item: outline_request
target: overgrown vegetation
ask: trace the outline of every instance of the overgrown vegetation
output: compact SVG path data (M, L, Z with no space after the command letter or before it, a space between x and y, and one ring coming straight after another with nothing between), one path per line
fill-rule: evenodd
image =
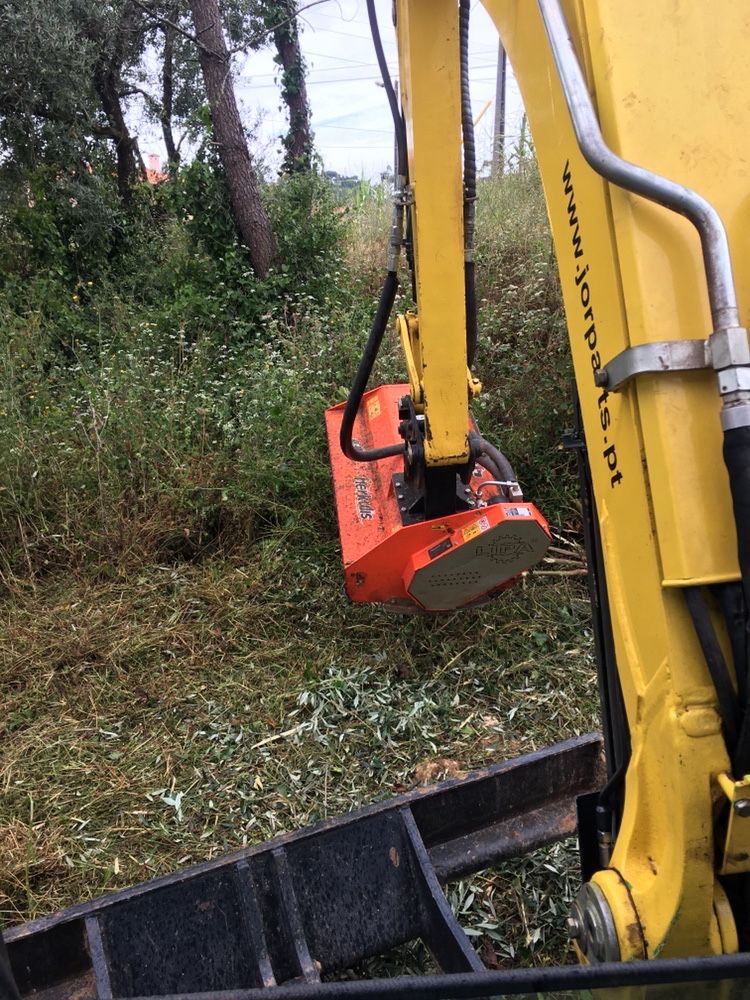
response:
M262 283L253 276L230 223L219 171L201 158L156 191L138 187L127 210L91 176L36 172L30 189L3 212L0 269L0 574L3 619L0 676L3 691L0 839L3 918L20 921L329 816L429 780L542 746L596 726L587 598L580 579L579 527L571 462L558 443L569 416L567 354L554 265L537 175L529 162L480 190L478 268L482 346L477 364L487 390L479 415L483 432L506 449L530 495L546 513L570 562L547 565L489 608L438 619L394 619L378 609L348 606L344 598L321 412L347 390L373 309L387 234L387 199L379 189L360 192L342 213L314 174L291 178L267 190L284 262ZM574 852L560 847L451 887L451 898L489 964L559 960ZM403 378L395 342L389 340L375 378Z

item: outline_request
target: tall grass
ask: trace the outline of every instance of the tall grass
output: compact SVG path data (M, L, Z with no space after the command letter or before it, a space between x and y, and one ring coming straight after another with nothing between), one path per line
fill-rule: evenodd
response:
M158 241L134 254L127 282L103 275L58 288L69 323L51 322L49 302L32 289L24 302L0 295L0 605L3 762L0 766L0 887L4 917L16 922L413 786L437 758L462 771L592 728L596 714L586 596L575 578L531 577L499 603L469 614L395 621L381 610L348 606L344 597L321 411L347 391L373 310L387 233L388 199L375 190L330 217L345 243L317 255L312 284L297 281L261 301L254 313L243 300L261 293L237 257L218 258L179 221L162 227ZM567 413L567 359L554 264L537 177L529 167L480 186L477 256L482 343L477 370L488 388L479 412L483 430L509 454L524 484L572 550L576 547L573 481L557 440ZM559 848L539 861L524 861L454 887L451 896L490 964L560 958L572 855ZM376 376L401 375L394 337L390 337ZM544 882L545 864L561 870L551 886Z

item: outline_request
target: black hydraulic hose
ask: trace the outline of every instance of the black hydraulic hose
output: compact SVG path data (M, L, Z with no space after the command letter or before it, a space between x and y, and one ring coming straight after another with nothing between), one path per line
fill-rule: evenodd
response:
M732 768L733 774L739 777L747 774L750 770L750 715L746 706L744 715L740 726L736 746L732 758Z
M485 453L478 453L476 460L477 464L486 469L489 473L493 480L502 481L502 475L499 469L491 459Z
M477 317L474 258L474 228L476 193L476 152L469 78L469 50L470 0L460 0L459 19L460 51L461 108L463 147L464 228L465 270L464 274L467 348L467 360L470 367L474 364L477 345Z
M738 548L738 557L746 608L750 611L750 427L740 426L726 429L724 433L723 455L728 472L736 525Z
M366 345L345 407L340 432L340 445L343 452L350 460L368 462L403 454L405 444L401 443L380 448L365 450L353 442L353 429L357 414L393 308L398 287L398 258L403 236L403 204L397 196L394 211L394 218L390 241L388 269ZM367 0L367 9L373 41L384 87L392 113L397 145L397 195L402 193L408 167L406 151L406 135L404 123L390 76L383 49L373 0Z
M509 461L502 452L486 440L478 432L471 432L469 436L469 443L475 446L478 454L487 458L495 465L499 474L498 479L504 482L517 482L515 473Z
M729 478L737 537L738 557L744 600L744 639L746 652L750 644L748 614L750 610L750 426L727 427L724 432L723 455ZM744 714L733 762L736 774L745 774L750 768L750 705L746 701L742 706Z
M367 0L367 8L370 27L382 80L391 111L396 139L396 186L401 189L408 184L409 171L405 123L399 106L399 102L392 83L385 57L373 0ZM411 208L406 207L406 233L404 243L408 267L411 275L412 294L415 304L417 298L414 262L412 213Z
M464 191L466 198L472 201L476 198L476 156L473 117L470 94L469 71L469 33L471 0L460 0L460 20L459 24L460 42L461 107L464 162Z
M702 651L707 664L718 699L725 737L730 757L734 757L738 739L738 704L724 657L711 621L704 595L699 587L691 586L684 589L685 598Z
M475 264L473 260L466 260L464 266L465 303L467 334L467 364L471 369L475 360L478 340L476 295L475 280Z
M724 617L730 642L737 681L740 706L745 706L748 698L748 641L745 605L741 584L735 582L716 585L711 589L717 598Z
M417 300L416 277L414 262L413 231L413 223L411 206L406 206L406 223L405 230L404 249L411 280L412 300L416 304Z
M396 272L388 271L380 296L377 309L365 347L344 411L340 432L340 443L343 453L352 461L374 461L384 458L402 454L404 449L403 443L376 449L365 450L357 446L353 441L353 427L362 399L390 317L398 287L398 278Z
M389 102L393 119L396 139L397 155L396 174L401 177L406 177L408 170L408 165L405 126L388 68L382 44L375 8L374 0L367 0L367 10L373 42L384 88Z

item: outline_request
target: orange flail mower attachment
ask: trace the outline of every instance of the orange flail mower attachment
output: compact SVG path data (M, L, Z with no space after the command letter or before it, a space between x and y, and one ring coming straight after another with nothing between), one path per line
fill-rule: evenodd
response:
M408 490L403 484L403 460L399 455L374 462L354 462L342 453L339 442L344 403L326 410L326 421L347 593L354 602L382 603L399 610L448 611L481 603L512 584L521 573L542 559L550 540L548 524L533 504L526 502L492 502L500 495L496 486L477 489L481 483L493 481L486 469L476 467L469 486L464 490L469 509L431 520L416 520L408 514ZM400 398L410 391L408 385L385 385L364 394L354 428L354 440L366 450L391 445L396 440L395 419Z

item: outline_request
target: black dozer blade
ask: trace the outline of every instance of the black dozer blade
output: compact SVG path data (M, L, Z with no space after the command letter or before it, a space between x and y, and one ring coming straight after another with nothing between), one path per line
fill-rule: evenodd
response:
M591 734L427 788L418 790L257 846L130 888L11 929L4 935L20 996L59 1000L156 997L246 1000L277 994L284 1000L323 998L470 998L607 988L606 997L618 1000L611 988L651 984L690 984L685 996L750 996L750 955L592 966L565 966L487 971L452 913L440 884L576 834L576 800L596 792L606 780L601 736ZM362 960L418 938L427 946L443 974L379 980L325 982L326 976L346 970Z

